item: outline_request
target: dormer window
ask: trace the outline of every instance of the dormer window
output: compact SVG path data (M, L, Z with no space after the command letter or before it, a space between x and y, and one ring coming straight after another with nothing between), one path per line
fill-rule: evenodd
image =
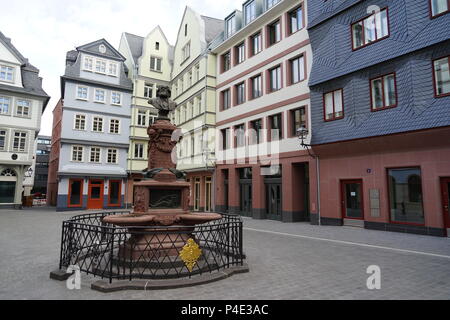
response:
M245 24L248 24L256 18L256 4L254 0L245 5Z
M227 38L232 36L235 32L236 24L236 16L233 15L233 16L227 19L226 22L226 34Z
M96 66L95 71L98 73L104 73L102 74L106 73L106 61L102 60L96 60Z
M117 63L114 62L110 62L109 65L108 74L112 76L117 76L117 70L118 68Z
M281 1L279 0L266 0L266 6L267 10L271 8L277 4L277 3Z
M86 56L84 59L84 70L91 71L93 71L93 60L95 60L91 57Z
M1 65L0 66L0 80L3 81L7 81L12 82L14 78L14 68L9 66Z

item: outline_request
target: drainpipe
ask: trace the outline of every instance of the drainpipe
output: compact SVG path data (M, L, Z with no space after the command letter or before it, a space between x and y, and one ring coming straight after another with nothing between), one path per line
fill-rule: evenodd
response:
M316 156L316 167L317 185L317 202L318 218L319 226L321 226L321 212L320 193L320 161L319 156Z

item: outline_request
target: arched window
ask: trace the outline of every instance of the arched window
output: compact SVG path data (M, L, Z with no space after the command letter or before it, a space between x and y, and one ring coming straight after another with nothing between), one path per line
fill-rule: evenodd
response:
M3 170L0 175L1 176L12 177L16 177L17 175L15 171L11 169L8 168L8 169Z
M408 183L409 201L412 202L421 202L421 196L422 192L421 187L421 183L420 176L416 175L410 175L408 178Z

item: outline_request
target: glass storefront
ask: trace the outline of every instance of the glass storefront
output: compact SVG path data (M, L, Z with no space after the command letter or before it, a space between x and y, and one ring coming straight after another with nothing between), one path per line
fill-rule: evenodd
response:
M16 182L14 181L0 181L0 203L7 204L14 203L15 194Z

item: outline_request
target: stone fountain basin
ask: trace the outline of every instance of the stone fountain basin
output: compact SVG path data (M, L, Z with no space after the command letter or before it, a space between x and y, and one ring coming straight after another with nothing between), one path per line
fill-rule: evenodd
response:
M178 212L169 212L163 213L151 212L142 214L136 213L121 215L108 216L103 218L103 222L123 227L135 227L158 226L194 226L221 219L222 215L214 213L192 213L184 211L180 211Z

